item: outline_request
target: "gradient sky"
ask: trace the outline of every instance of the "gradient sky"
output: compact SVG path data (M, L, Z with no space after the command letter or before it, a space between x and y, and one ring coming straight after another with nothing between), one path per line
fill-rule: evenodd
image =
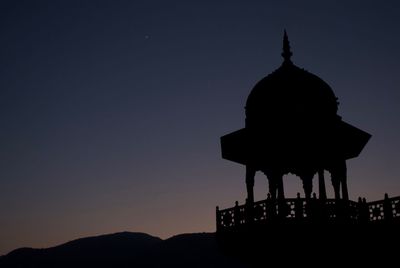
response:
M247 96L256 82L280 66L283 28L287 29L294 55L292 59L295 64L321 77L332 87L340 102L339 113L344 120L372 134L372 138L358 158L348 161L350 198L364 196L369 200L381 199L386 191L390 195L400 195L400 128L399 124L400 106L400 1L172 1L75 1L60 1L0 1L0 255L22 246L47 247L80 237L122 231L140 231L165 238L179 233L215 231L215 206L231 207L235 200L245 200L244 167L221 159L219 137L244 126L244 107ZM284 179L286 195L293 197L297 191L302 192L300 179L287 175ZM266 198L267 182L264 176L256 175L255 199ZM327 176L328 195L332 196L330 180Z

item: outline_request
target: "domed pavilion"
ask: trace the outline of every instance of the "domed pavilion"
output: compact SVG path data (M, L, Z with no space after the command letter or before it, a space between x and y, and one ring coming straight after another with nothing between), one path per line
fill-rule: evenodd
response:
M283 64L277 69L259 81L250 92L245 107L246 119L244 128L221 137L222 158L244 165L246 170L247 202L254 202L253 190L255 173L259 171L263 172L268 179L269 191L271 199L285 199L284 190L283 176L289 173L297 175L302 181L306 199L310 198L313 191L313 177L318 173L319 189L319 198L326 199L324 175L325 170L330 173L336 199L348 200L346 160L358 156L370 138L369 134L343 121L338 114L338 99L330 86L319 77L295 65L291 60L292 54L288 38L285 30L283 41Z

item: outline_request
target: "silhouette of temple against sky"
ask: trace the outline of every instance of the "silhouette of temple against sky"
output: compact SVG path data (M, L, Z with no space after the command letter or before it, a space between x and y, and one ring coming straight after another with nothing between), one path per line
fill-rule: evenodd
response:
M371 135L345 122L338 114L338 99L329 85L317 76L294 65L291 59L292 54L286 30L283 39L282 66L258 82L248 96L245 109L246 115L245 127L241 129L221 137L222 158L244 165L246 169L246 178L247 198L245 204L222 210L217 207L217 231L259 222L263 223L288 221L307 222L323 221L334 222L374 222L400 219L400 198L389 198L386 194L384 200L368 203L360 198L357 202L349 200L347 184L347 171L346 160L357 157L370 139ZM285 198L283 176L289 173L297 175L302 181L305 198ZM265 174L268 180L269 190L266 200L255 202L253 191L255 174L260 171ZM334 199L327 199L324 171L329 172L334 192ZM313 192L313 178L317 173L319 198Z

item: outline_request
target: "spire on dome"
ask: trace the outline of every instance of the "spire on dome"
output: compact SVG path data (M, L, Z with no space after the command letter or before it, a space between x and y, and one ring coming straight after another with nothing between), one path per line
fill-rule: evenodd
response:
M292 53L290 49L290 45L286 30L284 30L283 45L283 50L282 54L281 54L284 59L284 63L285 62L291 63L291 59Z

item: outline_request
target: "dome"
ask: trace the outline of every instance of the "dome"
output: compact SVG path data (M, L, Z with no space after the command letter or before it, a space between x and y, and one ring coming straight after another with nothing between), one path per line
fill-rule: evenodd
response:
M337 118L338 103L335 95L330 86L319 77L305 70L294 65L290 59L291 55L289 43L285 32L284 41L284 47L282 55L285 60L279 68L258 82L254 87L248 97L246 104L246 127L251 128L266 128L270 129L275 127L286 128L292 128L298 126L306 126L309 124L318 127L319 124L325 124Z

